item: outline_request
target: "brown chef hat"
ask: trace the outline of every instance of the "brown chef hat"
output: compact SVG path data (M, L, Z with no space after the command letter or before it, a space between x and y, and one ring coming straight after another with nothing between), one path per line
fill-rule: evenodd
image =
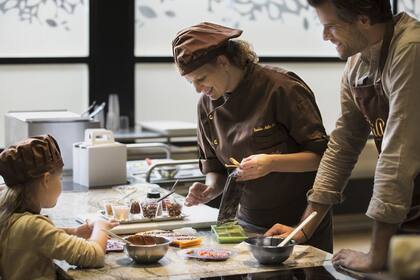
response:
M7 186L11 187L18 184L22 184L41 176L45 173L54 169L63 167L63 162L58 144L52 136L48 135L43 135L41 136L34 136L19 142L5 149L0 155L0 174L3 178Z
M208 22L204 22L179 31L172 43L172 48L174 59L182 76L185 75L200 67L222 53L226 46L229 39L235 38L240 36L243 30L234 29Z

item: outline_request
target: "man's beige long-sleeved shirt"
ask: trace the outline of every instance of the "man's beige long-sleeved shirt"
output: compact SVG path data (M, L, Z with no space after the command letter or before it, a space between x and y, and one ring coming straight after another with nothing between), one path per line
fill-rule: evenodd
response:
M381 77L375 77L379 61L381 42L363 52L348 59L342 80L341 91L341 107L342 113L331 136L329 144L321 162L313 188L308 195L309 201L325 204L334 204L342 201L342 191L361 152L370 134L370 127L357 106L350 87L367 77L372 80L382 79L383 89L389 101L389 115L384 133L381 150L376 167L375 173L373 194L366 215L373 219L381 222L397 224L409 219L416 211L408 212L414 209L416 205L411 205L414 187L414 180L420 171L420 23L403 12L395 18L396 22L394 33L391 43L387 60Z
M53 263L53 259L64 260L71 264L86 267L95 267L102 266L104 261L104 252L100 245L95 242L86 240L75 236L69 235L62 230L55 227L49 219L41 215L35 215L27 212L20 214L14 214L10 220L9 227L0 237L0 244L1 248L0 257L0 275L3 280L14 279L55 279L55 268Z

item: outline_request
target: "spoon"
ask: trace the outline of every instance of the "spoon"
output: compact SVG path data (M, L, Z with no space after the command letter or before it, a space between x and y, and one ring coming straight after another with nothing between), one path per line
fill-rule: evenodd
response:
M89 114L89 111L96 105L96 101L93 101L93 102L85 111L80 114L82 118L83 117L84 117Z
M125 243L130 245L134 245L133 243L115 234L109 230L105 229L102 229L102 231L106 232L109 236L124 242Z
M92 119L104 109L106 105L106 102L103 102L103 103L96 107L96 108L93 112L89 114L89 118L91 118Z
M288 243L302 228L314 218L317 214L317 213L318 212L314 211L289 234L281 243L276 246L278 247L282 247Z
M156 201L159 202L173 194L175 191L175 187L177 184L179 180L180 179L176 180L174 184L171 188L169 193L163 196Z
M229 159L231 163L237 167L241 166L240 165L240 161L239 163L235 158L231 157Z
M117 200L119 202L127 198L133 194L137 191L135 188L134 190L125 195Z

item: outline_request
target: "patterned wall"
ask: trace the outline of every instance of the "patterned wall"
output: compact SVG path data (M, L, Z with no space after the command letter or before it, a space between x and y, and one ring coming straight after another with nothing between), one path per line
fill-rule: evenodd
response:
M170 42L178 31L183 28L204 21L209 21L232 27L244 29L242 37L254 45L255 49L259 55L272 56L336 56L334 48L322 41L322 29L314 10L308 5L306 0L187 0L136 0L136 56L170 56Z

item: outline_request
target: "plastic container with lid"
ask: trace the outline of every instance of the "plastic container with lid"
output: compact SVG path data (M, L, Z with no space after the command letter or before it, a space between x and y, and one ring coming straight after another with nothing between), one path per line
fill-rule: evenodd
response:
M162 215L162 206L161 202L157 202L160 197L160 192L156 191L151 191L147 193L147 197L143 202L142 200L141 206L144 219L145 218L154 218Z

